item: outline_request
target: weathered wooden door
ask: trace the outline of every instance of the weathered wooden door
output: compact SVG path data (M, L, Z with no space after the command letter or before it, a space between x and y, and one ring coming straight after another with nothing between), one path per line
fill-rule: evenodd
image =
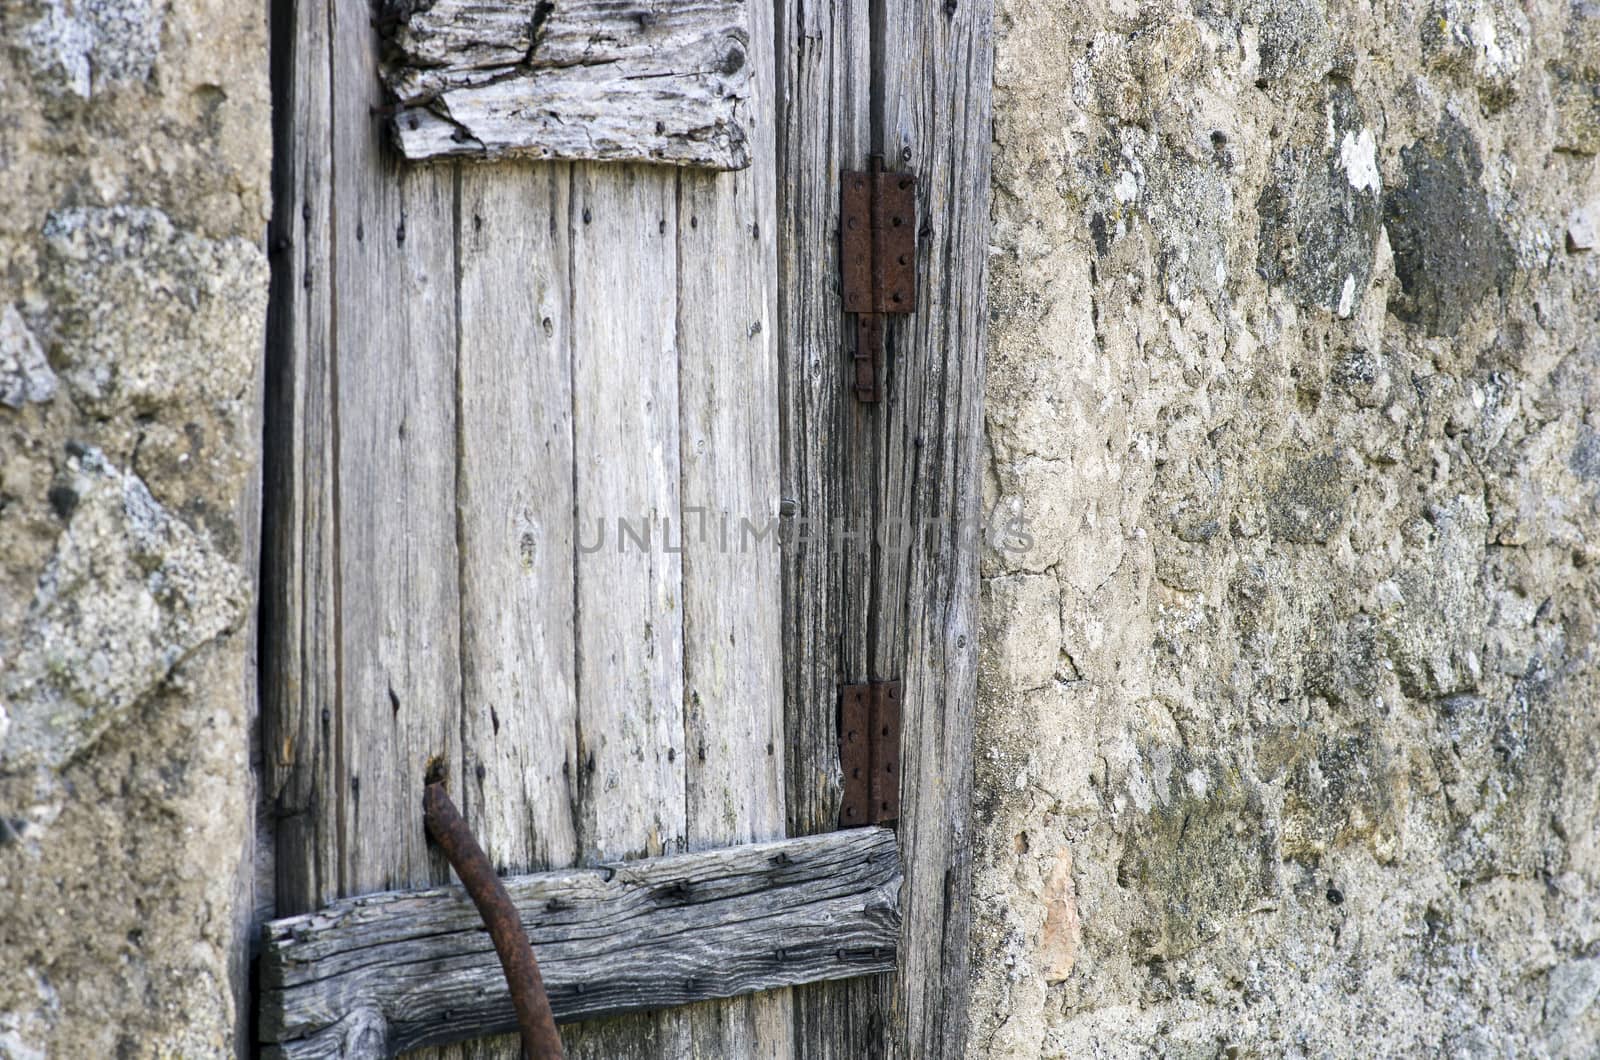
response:
M619 862L835 830L839 816L838 698L842 682L895 678L903 689L900 944L866 965L898 971L565 1026L572 1057L836 1057L957 1055L963 1050L971 719L988 136L988 4L587 0L369 5L365 0L277 0L273 5L277 147L263 597L263 783L272 830L272 916L310 913L344 897L449 883L449 866L426 844L420 813L425 771L439 762L478 837L504 873ZM918 176L917 308L888 324L883 403L856 400L839 288L839 175L877 153ZM498 84L538 68L540 49L563 49L548 106L449 108L439 69L459 60L460 85ZM711 90L649 94L660 70L606 83L594 56L705 74ZM379 74L410 26L420 90L398 114ZM455 39L472 20L512 27L500 53ZM709 43L680 28L731 12L743 28ZM515 1056L504 1038L445 1048L445 1055ZM501 155L493 161L403 155Z

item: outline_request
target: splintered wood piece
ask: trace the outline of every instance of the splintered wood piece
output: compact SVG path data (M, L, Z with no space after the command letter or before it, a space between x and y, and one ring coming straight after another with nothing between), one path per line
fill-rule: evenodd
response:
M748 9L744 0L681 0L672 4L607 0L563 0L554 4L532 0L440 0L427 9L415 11L391 28L381 75L398 108L393 120L394 141L408 160L454 157L637 161L736 171L751 164L747 127L753 83Z

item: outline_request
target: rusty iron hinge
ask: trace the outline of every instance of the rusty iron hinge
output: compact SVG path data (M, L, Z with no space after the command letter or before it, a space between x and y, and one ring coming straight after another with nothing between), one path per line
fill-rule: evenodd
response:
M842 235L842 294L845 311L855 315L854 390L859 401L874 403L883 400L884 316L910 313L914 310L916 291L916 176L910 172L885 172L881 155L874 154L868 170L843 172L841 197Z
M900 791L901 684L898 680L841 686L839 745L843 779L843 795L840 813L840 828L892 823L899 818Z

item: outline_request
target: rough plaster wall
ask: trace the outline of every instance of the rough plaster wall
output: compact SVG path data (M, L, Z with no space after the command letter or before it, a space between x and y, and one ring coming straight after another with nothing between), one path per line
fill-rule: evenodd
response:
M977 808L980 835L972 1053L977 1056L1600 1055L1600 500L1600 5L1590 0L1079 0L998 0L987 500L1014 533L987 558Z
M265 5L204 0L0 0L0 527L0 1058L232 1055L248 885L240 882L250 822L248 747L250 488L257 453L256 392L267 292L264 235L270 146Z

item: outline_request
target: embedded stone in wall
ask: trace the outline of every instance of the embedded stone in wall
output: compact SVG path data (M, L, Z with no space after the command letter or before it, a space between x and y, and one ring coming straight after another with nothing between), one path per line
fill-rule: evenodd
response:
M45 402L52 399L57 389L57 381L41 348L14 305L8 304L0 312L0 404L16 410L29 403Z
M1546 1028L1557 1041L1574 1049L1573 1055L1586 1044L1581 1036L1570 1032L1580 1029L1582 1018L1593 1009L1600 998L1600 956L1566 961L1549 970L1547 980L1547 997L1544 1014Z
M1575 210L1569 220L1566 232L1566 240L1568 251L1575 252L1590 250L1600 244L1600 199L1596 199Z
M148 413L160 407L205 408L238 401L253 381L253 363L237 352L253 349L266 311L267 266L258 250L242 239L214 241L180 229L159 209L122 205L109 208L71 208L52 211L44 227L46 255L45 285L51 304L55 360L77 403L96 416L108 416L122 412Z
M1582 155L1592 155L1600 151L1600 4L1589 0L1571 3L1569 25L1560 56L1549 65L1552 109L1555 120L1555 146L1560 150Z
M1052 575L1017 574L989 579L983 585L985 614L1004 617L1004 621L990 622L983 631L988 654L986 665L997 678L1018 689L1032 689L1047 686L1056 675L1061 664L1060 592Z
M161 49L162 8L150 0L48 0L43 15L22 34L31 63L45 75L45 82L86 99L109 88L143 81L148 77Z
M9 665L0 686L0 697L9 706L9 728L0 747L0 773L36 766L59 767L91 746L109 727L121 719L192 651L228 629L244 611L247 585L241 570L155 501L138 477L110 466L98 450L85 449L68 462L68 476L51 490L51 502L68 523L40 580L31 607L14 642L0 647Z
M1337 82L1327 89L1319 121L1308 121L1298 137L1280 150L1273 160L1273 179L1258 198L1259 227L1258 270L1272 284L1286 284L1300 306L1319 306L1347 318L1358 308L1370 282L1381 219L1380 197L1382 189L1375 134L1367 124L1352 89Z
M1512 264L1511 249L1493 214L1481 182L1483 170L1479 149L1470 132L1455 119L1446 119L1434 138L1418 141L1400 151L1406 182L1384 195L1384 215L1400 290L1391 296L1389 308L1400 319L1422 325L1430 336L1454 336L1476 304L1497 287Z
M1177 155L1142 129L1126 126L1075 161L1089 198L1088 222L1099 254L1106 255L1132 234L1159 241L1156 276L1162 296L1172 305L1182 307L1198 293L1216 305L1228 286L1229 244L1235 219L1234 179L1224 159L1213 156L1201 161Z
M1349 734L1327 733L1313 739L1302 738L1287 777L1281 829L1283 856L1301 859L1314 859L1337 845L1365 840L1380 860L1392 863L1400 854L1406 797L1405 779L1392 748L1369 726Z
M1403 692L1417 699L1430 699L1473 689L1482 675L1479 653L1484 643L1487 613L1482 591L1482 567L1488 522L1480 499L1466 499L1430 510L1426 518L1414 520L1403 532L1423 544L1422 561L1405 564L1377 588L1383 646L1396 671Z
M1277 835L1267 817L1260 791L1233 766L1219 761L1197 762L1185 751L1158 747L1143 758L1144 775L1134 781L1149 794L1132 793L1136 804L1148 797L1148 810L1127 828L1125 850L1117 868L1118 884L1142 896L1151 908L1136 922L1132 941L1145 953L1171 960L1221 931L1223 921L1245 912L1276 888Z
M1242 7L1241 16L1248 35L1254 35L1257 43L1256 88L1285 94L1320 81L1336 64L1334 33L1322 6L1309 0L1252 0Z
M1268 522L1273 537L1280 540L1311 544L1325 543L1343 520L1344 509L1352 490L1344 460L1337 454L1325 454L1294 461L1283 468L1269 496Z
M1058 852L1040 894L1045 910L1045 916L1037 949L1036 958L1046 983L1053 984L1067 981L1075 965L1081 941L1081 922L1077 904L1076 889L1072 879L1073 863L1071 848L1063 845Z
M1501 109L1514 99L1516 79L1525 63L1531 40L1531 25L1519 7L1508 0L1436 0L1423 20L1421 39L1424 60L1431 68L1459 76L1474 85L1484 106L1492 111Z

